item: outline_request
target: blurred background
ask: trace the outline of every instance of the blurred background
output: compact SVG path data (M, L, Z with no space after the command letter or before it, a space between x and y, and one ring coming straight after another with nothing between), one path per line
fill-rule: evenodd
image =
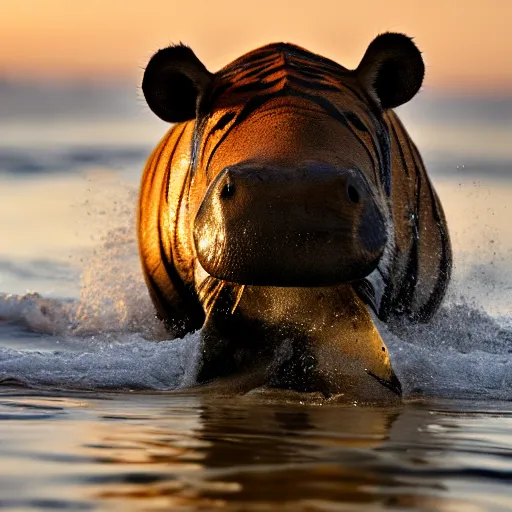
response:
M510 310L512 295L508 271L512 244L509 200L512 166L512 3L507 0L452 0L408 1L262 0L250 4L226 0L186 2L155 0L141 2L87 0L0 0L0 292L23 293L28 289L61 297L78 296L85 264L113 230L126 229L126 238L116 244L126 244L138 273L133 225L137 188L146 157L168 127L149 112L139 88L145 64L157 49L181 41L191 46L211 72L252 48L277 40L295 43L335 60L349 68L356 67L370 41L381 31L399 31L414 37L426 61L426 80L420 94L398 112L422 153L445 206L457 252L457 264L465 292L472 287L494 297L498 285L503 309Z

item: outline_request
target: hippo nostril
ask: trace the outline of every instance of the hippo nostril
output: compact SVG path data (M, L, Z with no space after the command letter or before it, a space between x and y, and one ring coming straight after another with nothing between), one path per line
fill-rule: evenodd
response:
M357 190L353 185L349 185L347 188L347 194L349 201L355 204L358 204L360 200L360 196L358 191Z
M228 199L232 197L234 195L235 191L235 187L233 183L227 182L222 188L220 193L220 197L223 199Z

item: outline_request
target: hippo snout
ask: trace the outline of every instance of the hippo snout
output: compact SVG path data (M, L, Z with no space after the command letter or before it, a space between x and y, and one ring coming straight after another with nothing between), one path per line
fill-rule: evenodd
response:
M387 240L386 227L383 214L365 177L358 169L339 169L328 164L314 163L297 167L284 167L247 162L227 167L221 171L210 185L198 211L194 225L194 240L198 260L205 271L216 278L241 284L273 286L327 286L361 279L375 269L383 253Z

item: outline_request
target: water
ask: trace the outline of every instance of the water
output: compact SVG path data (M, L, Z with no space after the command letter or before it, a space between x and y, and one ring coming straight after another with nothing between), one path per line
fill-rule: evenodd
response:
M446 304L428 326L404 326L394 334L379 326L404 389L404 403L384 406L327 402L314 396L264 395L219 398L198 390L172 391L192 383L199 332L173 342L156 319L139 269L134 221L138 182L146 156L167 127L147 114L135 92L86 88L78 89L27 86L0 88L0 445L0 508L33 509L320 510L388 509L413 510L510 510L512 386L512 227L509 220L512 167L512 100L505 98L439 98L427 93L401 111L406 125L421 149L446 210L454 244L456 268Z
M6 389L0 396L0 424L2 459L0 470L0 506L13 509L118 510L295 510L320 511L343 510L505 510L510 508L509 488L511 477L512 417L508 403L427 401L392 407L362 407L271 402L244 397L227 400L194 394L170 395L63 393Z

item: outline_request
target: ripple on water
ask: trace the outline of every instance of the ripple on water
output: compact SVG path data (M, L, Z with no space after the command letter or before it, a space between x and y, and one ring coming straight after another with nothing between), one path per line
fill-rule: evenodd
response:
M512 509L508 494L512 478L512 411L509 403L462 401L413 401L392 407L300 404L289 400L268 402L260 398L221 399L189 393L181 395L139 394L58 393L9 389L0 396L0 414L13 410L46 410L51 416L44 423L38 418L0 419L0 485L1 507L85 509L90 508L144 510L313 510L356 509L463 510ZM37 480L26 476L38 474Z

